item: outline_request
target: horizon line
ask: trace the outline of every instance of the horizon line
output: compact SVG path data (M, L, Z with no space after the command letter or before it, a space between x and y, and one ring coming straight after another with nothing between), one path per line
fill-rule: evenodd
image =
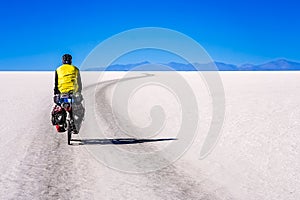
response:
M254 67L266 64L273 62L278 62L282 61L291 63L298 64L300 65L300 61L291 60L284 58L276 58L278 59L274 59L267 61L266 61L260 64L252 64L250 63L238 65L237 64L233 64L221 61L214 61L206 63L194 63L188 62L184 63L182 62L171 61L167 63L159 62L152 62L147 60L133 63L120 63L112 64L108 66L104 67L100 66L92 66L86 69L80 69L80 65L78 68L83 71L92 71L97 69L100 71L102 71L101 69L104 69L103 71L107 71L105 69L106 69L112 66L120 65L121 66L131 65L148 64L157 64L166 65L174 63L176 64L189 65L198 64L203 65L216 64L220 64L231 65L236 67L240 67L246 65L250 65ZM57 69L55 68L51 69L51 68L45 66L40 69L36 69L36 66L34 70L29 68L21 69L15 68L9 69L4 67L2 70L0 66L0 71L7 72L11 72L15 71L20 72L36 72L43 71L45 72L50 71L54 71ZM261 70L202 70L204 71L264 71L262 68ZM131 71L129 70L123 69L119 69L115 70L107 70L109 71ZM267 69L265 71L275 71L277 70ZM286 71L292 71L292 69L286 69ZM285 71L281 69L277 71ZM159 70L153 70L156 71L161 71ZM178 71L182 71L180 70L175 70ZM190 70L185 70L188 71L192 71ZM295 70L296 71L299 69ZM138 71L140 70L135 70Z

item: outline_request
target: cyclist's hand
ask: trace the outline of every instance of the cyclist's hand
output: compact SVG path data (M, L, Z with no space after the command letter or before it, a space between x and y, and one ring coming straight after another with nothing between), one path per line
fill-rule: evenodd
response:
M75 96L75 102L77 103L81 103L83 101L83 97L81 93L76 93Z
M53 97L53 100L55 104L59 104L59 100L60 98L59 94L55 94Z

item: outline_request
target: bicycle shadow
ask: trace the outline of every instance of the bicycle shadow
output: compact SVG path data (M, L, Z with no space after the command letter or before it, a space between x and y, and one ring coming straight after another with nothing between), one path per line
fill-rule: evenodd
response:
M127 138L118 138L114 139L112 138L110 139L73 139L70 141L75 141L80 143L80 145L118 145L135 144L146 143L157 142L168 141L177 140L177 138L169 138L151 139L145 139Z

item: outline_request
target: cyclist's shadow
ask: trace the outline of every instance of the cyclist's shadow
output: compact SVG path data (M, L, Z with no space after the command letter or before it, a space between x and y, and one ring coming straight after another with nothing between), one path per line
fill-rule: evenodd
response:
M72 139L72 141L80 142L78 143L81 145L123 145L134 144L147 143L156 142L167 141L178 140L175 138L169 138L151 139L145 139L127 138L118 138L112 139L114 138L110 138L106 139Z

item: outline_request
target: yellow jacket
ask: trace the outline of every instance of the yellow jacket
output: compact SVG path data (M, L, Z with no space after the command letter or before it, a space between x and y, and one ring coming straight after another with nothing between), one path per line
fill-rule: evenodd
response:
M57 68L57 69L55 72L55 83L54 94L67 93L72 93L81 92L82 86L79 69L76 66L68 64L64 64Z

